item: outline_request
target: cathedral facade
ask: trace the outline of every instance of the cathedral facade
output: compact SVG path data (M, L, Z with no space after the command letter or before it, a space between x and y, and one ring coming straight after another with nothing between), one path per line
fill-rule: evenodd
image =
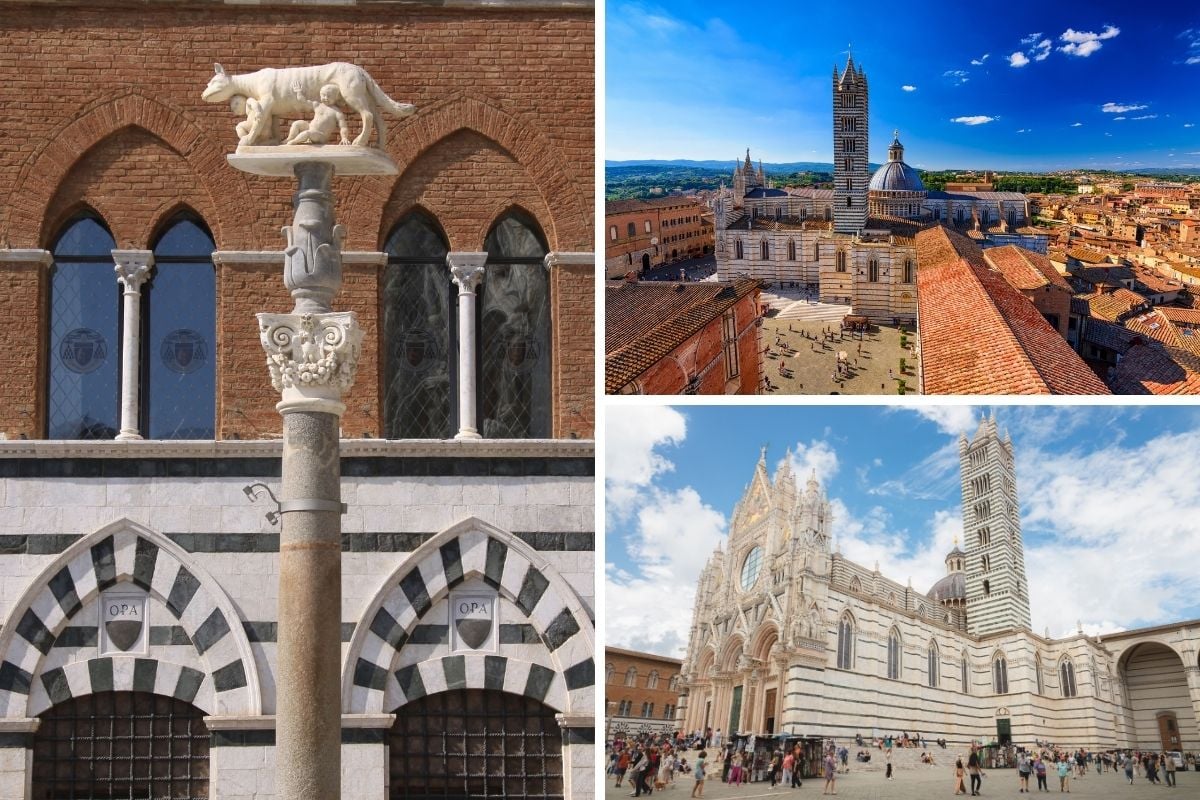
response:
M731 519L728 544L714 553L700 575L687 654L683 664L679 724L683 730L711 729L732 733L805 735L847 740L859 735L917 732L958 745L981 741L1031 745L1038 739L1073 748L1136 747L1186 751L1200 748L1200 629L1185 623L1092 638L1081 633L1058 639L1032 632L1012 440L999 432L994 418L982 420L974 436L959 438L964 529L961 544L945 556L947 574L925 593L847 559L832 544L833 509L815 476L799 485L786 460L773 478L767 470L765 450Z
M832 189L782 189L770 187L761 164L754 169L748 153L733 173L732 189L721 190L714 202L717 273L719 281L745 275L775 284L798 283L818 290L821 302L845 304L877 323L916 322L916 232L927 225L942 223L986 229L993 222L1007 230L1029 223L1028 207L1023 195L1011 192L927 192L917 171L903 162L903 149L897 133L889 150L889 161L872 174L869 165L869 90L866 72L850 58L841 73L835 66L832 75L834 179Z

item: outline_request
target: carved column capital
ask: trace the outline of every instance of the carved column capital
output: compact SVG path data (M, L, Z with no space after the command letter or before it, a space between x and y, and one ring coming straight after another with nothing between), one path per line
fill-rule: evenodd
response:
M460 294L469 293L474 293L484 276L486 263L488 255L486 252L449 252L446 257L452 278L459 287Z
M150 270L154 263L154 256L151 250L111 250L115 265L114 270L126 293L139 294L141 286L149 276Z
M363 334L353 312L336 312L324 314L257 314L260 331L260 340L267 354L267 362L274 388L283 395L277 409L282 413L293 411L316 411L341 415L346 408L340 399L353 385Z

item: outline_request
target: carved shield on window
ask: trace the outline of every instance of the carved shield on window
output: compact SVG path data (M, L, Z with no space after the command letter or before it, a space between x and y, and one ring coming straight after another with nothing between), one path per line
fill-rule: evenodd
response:
M164 336L160 350L160 357L164 366L176 373L187 374L194 372L203 365L207 357L207 342L202 335L192 329L177 329Z
M100 367L106 358L107 351L105 338L96 330L89 328L78 328L66 333L59 347L59 356L64 365L71 371L81 374L89 373Z
M142 650L138 645L144 640L145 620L147 607L145 594L119 594L107 593L101 596L101 615L104 631L104 641L109 646L102 648L106 652L118 651L127 652L135 649Z

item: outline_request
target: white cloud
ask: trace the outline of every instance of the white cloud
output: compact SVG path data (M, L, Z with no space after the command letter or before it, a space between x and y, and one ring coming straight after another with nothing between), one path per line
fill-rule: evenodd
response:
M1028 45L1032 45L1038 42L1042 35L1041 31L1025 37L1020 40L1021 44Z
M1123 116L1113 117L1113 121L1123 121L1127 119L1127 117Z
M989 123L999 118L982 115L975 116L964 116L951 119L951 121L971 126L979 125Z
M928 523L929 529L909 538L906 531L896 531L888 512L880 506L871 507L861 518L852 514L842 500L831 499L834 533L838 547L846 558L872 570L878 563L881 575L904 584L910 581L916 591L924 593L945 574L944 557L952 549L955 537L961 537L962 525L961 512L956 508L936 511Z
M934 423L942 433L954 436L965 433L970 434L974 432L978 426L979 422L974 408L969 406L922 406L905 408L910 411L925 419Z
M917 87L913 85L906 84L901 87L902 90L906 92L911 92L916 91Z
M808 446L799 441L792 453L791 460L791 467L799 486L803 487L809 476L815 471L817 480L823 485L828 485L829 481L837 472L839 464L836 452L829 443L821 440L814 440Z
M990 53L986 53L978 59L972 59L970 63L975 66L979 66L983 65L990 56Z
M1064 33L1060 35L1059 40L1068 43L1058 49L1063 52L1079 57L1087 57L1102 47L1101 41L1110 39L1120 34L1120 29L1108 24L1101 33L1079 31L1069 28Z
M1186 59L1185 64L1190 65L1200 64L1200 56L1193 56Z
M1101 106L1101 111L1105 113L1123 113L1140 110L1147 108L1147 104L1124 104L1108 102Z
M1022 67L1030 63L1028 58L1021 52L1018 51L1013 53L1009 56L1009 63L1011 67Z
M715 547L725 538L725 516L704 503L694 489L687 487L676 492L653 491L646 504L638 511L636 529L625 541L626 550L639 568L639 574L634 575L607 563L605 601L606 641L613 645L682 658L686 650L689 622L699 574ZM686 520L686 536L681 535L681 520Z
M1034 60L1039 62L1045 60L1050 54L1052 47L1052 43L1050 39L1041 40L1030 53L1034 55Z
M969 81L968 73L964 70L949 70L943 73L943 77L949 78L954 81L955 85L961 85Z
M1082 127L1083 124L1080 122L1076 122L1071 125L1071 127Z
M1190 128L1194 127L1194 123L1186 123L1182 126L1185 128Z
M1140 120L1155 119L1159 116L1156 114L1149 114L1130 118L1133 120Z
M640 494L646 490L657 475L672 470L675 466L657 450L668 445L679 445L686 436L686 420L680 412L666 406L641 406L622 409L608 416L606 444L606 511L619 518L628 514L636 507Z
M1023 128L1016 131L1016 133L1021 134L1031 132L1032 129L1027 129Z

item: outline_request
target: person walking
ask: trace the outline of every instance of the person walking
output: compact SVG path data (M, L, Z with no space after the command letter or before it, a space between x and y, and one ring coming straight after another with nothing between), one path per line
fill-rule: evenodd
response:
M966 794L965 777L965 769L961 757L959 757L956 762L954 773L955 777L955 795Z
M893 780L893 773L892 752L891 748L887 748L885 756L886 766L886 780Z
M1038 790L1048 792L1047 781L1047 767L1043 758L1039 755L1034 765L1034 770L1037 780Z
M742 751L738 751L734 753L732 760L729 779L729 784L734 785L741 785L743 780L743 758Z
M791 788L801 788L802 782L803 756L798 744L793 749L792 755L793 759L792 779Z
M776 786L777 780L781 765L781 758L778 752L772 753L769 769L770 787L773 788Z
M794 788L793 777L793 769L795 765L795 756L789 751L783 758L781 763L782 771L782 778L781 783L784 785L792 785Z
M1169 754L1164 754L1163 759L1163 768L1166 786L1176 787L1176 772L1177 766L1173 757Z
M1069 788L1071 769L1069 763L1065 757L1061 757L1057 764L1057 772L1060 782L1060 793L1064 792L1071 793Z
M831 750L826 753L824 761L825 790L822 794L831 794L836 795L836 764L833 751Z
M1022 752L1018 759L1019 793L1029 793L1029 778L1032 770L1032 766L1028 753Z
M1156 784L1160 783L1158 776L1158 757L1153 754L1147 755L1146 766L1146 772L1147 778L1152 784Z
M702 750L697 758L693 769L694 783L693 789L691 795L692 798L702 798L707 767L706 763L707 751Z
M1127 754L1123 756L1124 769L1126 777L1130 785L1133 785L1134 769L1134 760Z
M628 749L622 748L618 755L615 766L615 770L616 780L615 787L619 788L623 778L627 771L630 763L630 754Z
M982 773L980 767L978 753L973 745L968 760L967 768L970 778L971 796L978 796L980 793Z

